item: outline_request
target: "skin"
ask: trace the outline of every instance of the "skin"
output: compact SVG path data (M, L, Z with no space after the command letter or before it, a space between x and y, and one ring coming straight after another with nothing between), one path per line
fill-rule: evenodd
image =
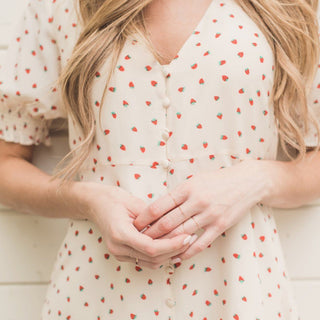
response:
M298 207L320 197L320 152L309 151L303 161L286 162L267 160L245 160L231 167L207 172L200 172L182 183L168 193L148 204L118 186L108 186L91 182L83 182L73 181L58 191L59 180L50 181L51 176L32 165L32 158L34 147L4 141L0 139L0 202L22 213L57 218L86 219L93 221L100 230L108 250L120 261L136 262L135 258L139 258L139 265L155 269L172 257L176 263L180 259L188 259L202 251L222 233L236 223L252 207L258 203L277 208L293 208ZM148 27L152 42L157 44L156 48L165 58L160 62L165 65L171 61L199 21L211 1L154 0L147 11ZM191 235L200 228L204 228L204 232L198 239Z

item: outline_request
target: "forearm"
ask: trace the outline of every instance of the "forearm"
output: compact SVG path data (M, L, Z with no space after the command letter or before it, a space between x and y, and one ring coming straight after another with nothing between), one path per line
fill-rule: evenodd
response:
M268 186L268 191L261 201L262 204L278 208L293 208L301 206L320 197L320 153L308 152L305 159L301 161L270 161L266 160L261 162L262 166L263 174L269 181Z
M27 161L23 159L15 157L6 157L1 158L0 173L0 202L4 205L12 208L22 213L33 215L37 215L49 217L82 219L87 218L89 210L87 203L86 194L84 189L85 185L75 181L58 192L58 188L59 180L50 181L51 176L45 173Z

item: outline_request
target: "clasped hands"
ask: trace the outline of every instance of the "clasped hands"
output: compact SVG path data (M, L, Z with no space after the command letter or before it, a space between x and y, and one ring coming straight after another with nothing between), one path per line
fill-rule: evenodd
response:
M188 259L206 249L221 234L239 221L248 210L261 201L265 193L266 181L258 160L245 160L233 166L215 170L200 172L187 179L171 190L148 205L142 200L122 190L113 200L113 207L109 219L114 223L107 225L104 229L106 243L109 250L120 261L139 262L139 265L155 269L171 259L174 264L184 259ZM195 234L200 229L204 230L198 238ZM100 220L100 224L104 222Z

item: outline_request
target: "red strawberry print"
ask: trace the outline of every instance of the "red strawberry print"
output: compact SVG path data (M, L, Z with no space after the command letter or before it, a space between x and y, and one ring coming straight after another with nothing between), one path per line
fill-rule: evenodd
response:
M151 85L154 87L156 87L158 83L156 82L158 81L153 80L152 82L151 80Z
M118 70L122 72L126 70L124 68L121 64L120 66L117 66Z
M227 75L223 75L222 78L222 79L224 82L228 81L229 77Z
M190 104L195 104L197 101L193 98L190 99Z
M92 89L90 98L95 124L95 141L79 173L80 180L120 187L150 203L187 179L193 179L200 169L205 173L235 164L245 158L261 160L266 158L276 160L274 152L278 137L273 134L274 114L265 100L271 96L275 66L269 43L249 16L232 0L212 2L199 24L169 65L161 66L136 33L125 38L103 101L103 92L108 73L103 65L92 71ZM247 310L253 310L252 319L293 317L294 312L291 300L287 299L286 272L280 266L280 259L275 254L280 247L272 214L259 204L252 221L242 218L235 228L229 228L213 241L201 254L174 264L169 272L166 264L155 270L132 263L118 261L106 248L101 231L87 220L71 220L67 237L59 252L44 311L48 317L71 320L88 313L98 320L110 317L116 319L162 319L173 320L173 313L180 319L220 320L228 316L235 320L248 318ZM78 147L85 138L62 104L60 90L55 84L57 71L63 69L71 55L80 25L72 0L60 5L58 0L30 1L9 49L10 63L3 62L5 69L0 84L0 138L26 144L49 144L51 130L45 126L44 119L64 118L70 120L68 136L72 149ZM319 104L320 80L317 74L314 85L314 92L310 92L310 108ZM258 291L263 293L262 301L270 301L266 309L269 314L255 314ZM278 304L279 296L289 303ZM141 306L145 314L137 313ZM233 267L241 262L241 268ZM57 304L56 296L62 297Z

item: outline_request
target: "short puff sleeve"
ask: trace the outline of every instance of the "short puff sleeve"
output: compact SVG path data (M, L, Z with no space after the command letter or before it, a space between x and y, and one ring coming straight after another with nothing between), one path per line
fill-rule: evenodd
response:
M38 145L42 143L47 146L51 146L51 138L49 134L50 126L54 118L67 118L56 83L61 69L59 50L58 44L55 38L55 19L52 8L53 1L47 0L30 0L14 27L14 33L9 45L4 62L0 70L0 139L25 145Z

